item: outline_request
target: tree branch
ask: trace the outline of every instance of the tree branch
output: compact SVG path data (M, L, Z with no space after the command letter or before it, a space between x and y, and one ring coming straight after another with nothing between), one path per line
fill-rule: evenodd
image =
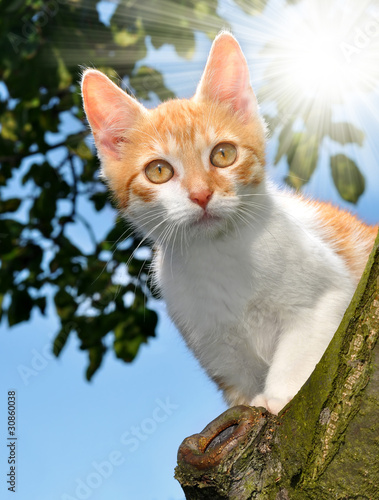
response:
M379 298L379 233L373 250L355 294L333 339L311 376L296 396L276 418L263 409L236 407L228 410L205 428L203 432L186 439L179 448L176 476L182 486L188 500L217 499L247 500L252 499L278 500L307 499L323 500L356 498L367 499L378 498L379 470L379 418Z

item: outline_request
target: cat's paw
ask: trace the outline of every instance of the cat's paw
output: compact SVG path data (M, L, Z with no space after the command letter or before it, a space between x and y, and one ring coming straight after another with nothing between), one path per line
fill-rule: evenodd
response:
M285 405L289 402L291 398L274 398L268 397L262 393L253 398L253 399L250 403L251 406L258 407L263 407L267 409L271 414L277 415Z
M250 406L257 407L262 407L268 409L268 403L267 399L264 394L260 394L256 396L255 396L251 402L250 401Z

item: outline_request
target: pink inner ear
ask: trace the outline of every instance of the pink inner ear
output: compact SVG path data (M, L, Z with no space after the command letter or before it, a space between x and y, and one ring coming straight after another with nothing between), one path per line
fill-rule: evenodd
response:
M112 82L105 75L98 71L94 70L87 70L84 74L82 82L82 91L85 111L94 136L95 140L100 156L111 156L118 159L119 151L119 143L126 140L127 130L132 128L138 116L142 111L142 106L129 96Z
M227 33L223 33L216 38L213 44L203 75L196 93L196 97L205 97L209 99L216 100L230 104L236 112L240 112L246 119L256 112L257 104L255 96L250 84L250 78L247 63L238 43L232 35Z

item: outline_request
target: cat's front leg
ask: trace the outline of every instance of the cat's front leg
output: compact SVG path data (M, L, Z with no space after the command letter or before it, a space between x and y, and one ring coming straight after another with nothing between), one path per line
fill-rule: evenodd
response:
M327 346L330 338L325 336L322 342L320 338L316 343L313 338L308 338L308 346L304 338L304 333L297 331L292 331L279 344L274 356L273 361L268 373L265 384L264 391L253 398L250 405L257 407L261 406L267 409L272 413L277 415L291 399L295 396L307 379L308 379Z
M255 396L250 403L251 406L263 406L273 414L277 414L297 393L309 377L326 349L334 333L337 329L350 297L344 292L333 291L326 294L320 299L316 307L299 313L295 318L289 320L280 338L267 375L263 392Z

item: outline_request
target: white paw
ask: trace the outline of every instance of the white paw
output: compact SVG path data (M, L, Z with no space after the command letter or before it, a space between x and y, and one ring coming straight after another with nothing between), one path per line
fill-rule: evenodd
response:
M267 409L271 414L277 415L285 405L289 402L291 398L274 398L268 397L264 394L259 394L250 402L250 406L259 407L263 407Z
M263 395L265 394L260 394L256 396L255 396L251 402L250 401L250 406L257 407L262 407L268 409L268 403L266 397Z

